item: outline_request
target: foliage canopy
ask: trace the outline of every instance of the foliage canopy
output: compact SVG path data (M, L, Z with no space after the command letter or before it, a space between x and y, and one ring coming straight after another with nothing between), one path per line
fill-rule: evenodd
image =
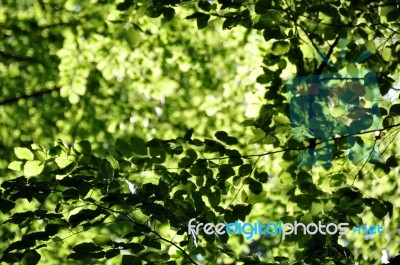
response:
M1 1L0 6L0 65L1 85L0 106L0 170L2 174L0 190L0 242L1 262L12 264L334 264L381 264L381 256L396 256L398 251L399 189L399 174L398 134L400 130L399 69L400 5L394 1L240 0L141 0L41 1ZM302 114L290 97L288 81L295 77L327 76L340 70L349 73L362 73L364 68L376 73L374 101L374 111L363 115L363 119L344 115L340 108L353 112L359 104L369 104L364 93L349 94L338 89L338 107L325 108L313 97L309 107L340 118L344 127L323 138L316 130L329 120L311 120L316 115L309 112L310 130L294 124L293 117ZM282 241L279 237L256 237L248 241L242 236L188 235L187 223L192 217L204 223L268 220L335 223L345 222L357 227L363 224L380 224L384 226L384 236L294 235ZM297 158L326 146L331 149L330 163L301 164ZM367 51L370 58L357 61Z

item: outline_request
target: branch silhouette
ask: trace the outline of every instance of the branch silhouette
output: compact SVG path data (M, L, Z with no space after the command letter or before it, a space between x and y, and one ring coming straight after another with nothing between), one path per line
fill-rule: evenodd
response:
M157 231L153 230L147 226L136 221L130 216L127 214L123 212L112 209L111 208L100 205L93 202L91 202L95 205L105 210L110 211L115 213L120 214L124 216L132 223L139 226L148 232L151 233L155 234L159 239L168 243L172 245L182 252L191 262L192 263L197 265L197 264L190 256L187 252L178 245L172 241L165 238L160 235Z
M14 104L23 99L28 99L40 97L47 94L50 94L55 91L56 92L57 92L61 89L58 87L50 89L35 92L31 94L22 94L22 95L0 101L0 106L10 105Z

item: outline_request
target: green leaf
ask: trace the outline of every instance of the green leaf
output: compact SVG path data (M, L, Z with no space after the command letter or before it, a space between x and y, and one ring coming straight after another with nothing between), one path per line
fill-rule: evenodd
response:
M111 249L107 251L106 251L105 255L106 259L111 259L115 257L120 254L120 250L118 249Z
M123 249L131 250L132 252L136 254L146 249L145 248L142 244L136 243L131 242L131 243L124 244L122 245ZM130 235L128 234L124 236L124 238L128 238L130 239L135 236L142 236L143 234L141 233L138 235L138 232L131 232ZM134 233L136 234L133 234Z
M147 151L146 142L140 138L138 137L132 136L130 140L130 144L133 152L140 155L147 155Z
M250 138L249 143L250 144L257 143L264 139L265 135L265 133L262 129L258 128L254 129L253 130L253 136Z
M383 121L382 123L383 127L393 126L392 125L394 124L394 120L393 116L386 116Z
M376 146L363 144L355 143L353 147L351 147L351 151L349 155L349 158L355 163L360 163L368 161L373 162L382 162L379 160L381 160L378 148Z
M385 216L388 212L384 205L382 204L378 201L376 201L376 202L372 204L371 209L372 212L376 218L381 219Z
M102 246L107 244L111 242L111 240L109 236L105 235L99 235L93 238L93 242L98 246Z
M163 11L162 13L166 21L168 21L172 19L174 17L175 13L175 9L170 7L166 7Z
M205 144L206 146L204 150L206 152L211 152L209 153L216 152L220 152L224 150L226 148L223 145L218 142L214 141L213 140L205 139Z
M197 19L197 25L198 29L202 29L207 27L208 23L209 18L210 20L210 15L206 14L202 16L199 16Z
M249 190L253 193L256 194L256 195L261 193L263 189L261 183L253 179L249 178L248 177L247 182L249 186Z
M60 169L66 168L68 166L74 162L74 160L70 158L66 157L57 157L55 160L56 163Z
M206 174L207 170L208 169L201 167L197 164L193 164L195 165L192 165L190 169L190 173L195 176L204 176L202 175Z
M242 190L241 195L241 200L244 204L245 203L248 201L248 196L245 190Z
M64 190L62 193L63 199L67 201L67 200L72 199L78 199L79 197L79 193L77 189L75 188L71 188Z
M400 17L399 14L398 9L394 9L396 10L389 11L386 16L387 20L388 21L392 22L396 22L400 21Z
M159 241L149 238L151 237L146 236L142 242L141 241L142 245L157 249L161 249L161 243Z
M233 167L242 165L243 164L243 160L241 158L233 157L234 158L230 158L228 162L229 164L229 165L233 166Z
M18 252L16 253L2 253L2 255L0 261L1 262L13 263L17 262L19 263L22 259L24 256L24 254L22 253L18 253Z
M134 6L134 1L130 0L125 0L124 2L120 3L116 6L117 10L121 11L125 11L129 9L133 4Z
M233 207L233 213L235 218L236 216L236 219L245 220L247 215L251 212L252 206L251 204L238 204Z
M82 209L76 214L70 216L69 221L69 222L72 227L76 227L78 225L82 222L86 220L92 220L97 217L99 216L100 212L101 211L89 209Z
M85 243L81 243L73 247L73 251L78 252L76 253L87 252L94 252L102 250L102 248L98 246L91 242L83 242Z
M274 123L277 125L290 125L290 121L289 121L288 117L284 116L280 114L277 114L279 115L273 117Z
M276 261L280 263L278 264L287 264L289 262L289 258L281 256L275 256L274 259Z
M219 174L222 179L228 179L230 177L235 175L235 172L231 165L225 164L223 164L218 167Z
M191 140L191 138L193 134L194 131L192 127L190 130L189 128L188 132L187 130L184 136L184 139L187 141Z
M221 194L217 191L208 195L208 199L211 206L211 207L215 208L215 207L219 206L219 205L221 201Z
M48 224L47 224L45 228L45 232L51 236L55 235L59 232L60 228L60 225L56 224L50 224L52 223Z
M125 157L130 157L131 155L132 154L130 145L125 141L119 138L118 137L115 144L115 148L117 152L121 155Z
M255 10L256 14L263 14L267 12L271 7L272 6L272 2L268 1L264 1L260 0L256 2L255 6Z
M164 13L163 12L166 7L165 7L161 5L150 5L145 12L145 15L152 18L156 18L160 16Z
M339 186L345 183L346 179L346 176L343 174L333 174L335 175L331 176L330 181L330 186L335 187L335 186Z
M225 139L228 138L228 134L224 131L218 131L215 133L215 137L219 140L225 142Z
M154 262L160 261L161 259L161 257L159 253L149 251L149 252L144 253L139 256L140 260L144 260L151 264ZM140 263L134 263L137 264L142 264Z
M198 1L198 7L203 10L208 12L211 11L212 5L206 0L202 0Z
M21 261L23 265L35 265L40 261L41 257L41 255L35 250L30 250L24 257Z
M239 23L240 22L240 18L238 17L228 17L228 19L227 17L223 23L222 28L225 29L233 29L231 28L236 27Z
M210 15L203 13L199 12L195 12L195 13L191 15L186 17L186 19L191 19L196 18L197 20L197 25L198 29L202 29L206 27L207 27L208 21L210 19Z
M370 52L375 53L376 49L376 45L374 41L372 40L368 40L370 41L366 41L365 45L366 47Z
M162 260L167 261L170 259L170 255L167 253L163 253L161 256Z
M121 265L131 265L135 264L139 265L143 263L142 262L138 257L130 255L123 255L122 257L122 261Z
M194 205L197 212L202 212L206 206L203 199L201 195L201 193L197 192L193 192L191 195L194 201Z
M383 201L385 207L388 213L390 218L392 218L393 214L393 203L392 203L388 201Z
M186 154L189 156L191 160L193 160L197 159L198 155L197 157L197 153L194 149L190 148L186 150Z
M36 160L32 161L27 161L24 166L24 175L28 177L35 176L39 175L43 170L44 169L44 165L41 161L37 161Z
M288 42L284 41L277 41L273 43L272 48L272 54L277 56L285 54L289 52L290 48L290 44Z
M184 157L179 161L178 166L181 168L185 168L191 166L195 160L190 158Z
M252 171L253 169L251 164L245 164L239 167L239 176L244 176L249 175Z
M257 124L254 120L248 119L241 122L242 125L247 127L248 126L253 126Z
M4 214L5 214L11 211L15 206L15 202L10 201L2 198L0 198L0 211Z
M105 179L110 179L114 176L114 172L113 168L111 164L108 160L104 159L103 159L101 163L100 169L102 177Z
M105 254L105 252L104 251L100 251L98 252L86 252L72 253L66 258L71 259L78 260L89 259L93 259L98 260L103 258Z
M233 145L238 143L238 141L235 137L231 137L224 131L217 131L215 134L216 138L221 141L229 145Z
M22 168L22 162L20 161L13 161L8 165L8 169L10 169L16 171L20 171Z
M265 40L268 41L272 39L276 39L279 40L284 38L285 37L282 33L279 26L273 26L264 30L263 35Z
M119 169L119 164L117 160L110 154L109 153L106 157L107 160L111 165L113 169Z
M33 160L34 158L34 154L27 148L20 147L16 147L15 146L14 151L16 155L19 159L28 160Z
M397 158L396 160L396 156L393 155L389 157L386 161L386 165L388 165L390 167L397 167L399 166L399 162Z
M382 52L382 56L383 60L386 60L384 61L388 62L390 61L392 56L391 53L391 49L388 47L384 47L386 48L383 48Z
M257 77L256 82L262 84L266 84L271 81L273 80L271 79L273 79L271 75L263 74L261 74L261 75Z
M254 175L255 179L261 182L262 183L266 183L268 181L269 177L269 176L267 172L260 172L260 173L257 171L255 171Z
M395 104L390 107L390 112L388 113L392 116L399 116L400 114L400 104Z
M82 154L89 155L91 154L91 146L90 142L85 140L86 141L80 141L76 143L75 142L74 149L77 151Z

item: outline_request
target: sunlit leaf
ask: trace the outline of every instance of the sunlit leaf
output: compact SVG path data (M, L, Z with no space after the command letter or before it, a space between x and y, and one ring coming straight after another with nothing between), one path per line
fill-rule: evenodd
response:
M34 155L33 154L28 148L16 147L15 146L14 151L16 155L19 159L28 160L32 160L34 159Z
M37 161L36 160L32 161L27 161L24 166L24 175L28 177L33 176L39 175L43 170L44 169L44 165L41 161Z

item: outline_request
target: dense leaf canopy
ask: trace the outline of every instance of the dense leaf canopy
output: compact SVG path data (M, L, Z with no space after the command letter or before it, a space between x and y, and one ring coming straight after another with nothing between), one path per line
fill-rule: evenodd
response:
M396 1L248 0L133 0L115 1L5 0L0 3L0 212L0 263L13 264L342 264L398 264L399 217L399 136L400 129L399 70L400 6ZM352 233L345 235L334 234L292 235L283 240L278 236L255 236L248 240L242 235L188 235L188 222L193 218L202 223L258 222L348 223L350 228L365 225L382 225L384 234L367 235Z

